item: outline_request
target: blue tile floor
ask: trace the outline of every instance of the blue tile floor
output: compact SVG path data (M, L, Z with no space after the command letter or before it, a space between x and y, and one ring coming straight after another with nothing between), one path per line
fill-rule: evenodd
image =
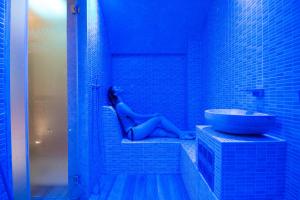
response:
M180 175L181 174L142 174L138 175L122 174L120 175L103 175L99 181L99 190L98 194L92 195L89 200L189 200L189 198ZM53 187L37 186L32 188L32 200L68 200L67 187Z
M68 200L68 187L66 186L35 186L31 187L31 193L32 197L31 200Z
M187 193L180 175L178 174L146 174L136 175L123 174L119 175L114 175L116 176L108 175L103 176L99 182L99 194L93 195L91 196L90 200L189 200Z

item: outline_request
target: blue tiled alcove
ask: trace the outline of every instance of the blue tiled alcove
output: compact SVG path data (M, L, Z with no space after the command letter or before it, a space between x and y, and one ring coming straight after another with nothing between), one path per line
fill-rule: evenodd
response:
M100 106L106 104L105 92L108 86L114 83L123 85L127 92L127 99L138 111L145 112L156 110L166 115L183 128L193 128L195 124L203 123L202 111L207 108L228 108L235 107L261 111L277 115L277 125L271 134L284 138L288 144L285 194L287 199L300 199L300 159L300 104L299 100L300 78L300 8L298 0L272 0L268 1L258 0L219 0L208 2L175 0L171 1L135 1L127 2L103 0L77 1L82 9L77 23L80 28L79 37L78 89L78 110L68 108L79 116L80 124L78 128L82 140L76 148L80 155L75 173L82 175L82 185L85 197L90 192L101 162L101 157L96 157L99 144L92 140L100 131L96 128L100 119ZM0 62L0 120L1 138L8 138L9 133L6 127L8 120L7 104L8 100L8 82L7 77L9 65ZM9 154L6 150L9 145L6 140L1 140L0 161L9 161ZM255 88L263 88L266 96L258 99L246 91ZM127 68L134 74L125 74L128 79L122 78L120 73ZM7 10L1 9L1 22L5 22L3 15ZM0 1L0 7L5 7L7 1ZM4 39L0 39L0 44L5 50ZM1 26L1 33L5 30L5 26ZM4 185L0 183L0 193ZM76 100L76 94L71 93ZM144 101L143 105L138 103ZM6 164L5 169L9 169Z
M299 181L298 177L300 165L296 155L300 155L300 138L299 134L300 108L298 93L300 86L299 55L300 49L300 28L297 22L300 18L300 8L297 1L264 1L252 0L248 1L238 0L218 0L210 3L201 3L194 1L188 3L181 1L172 1L173 6L166 9L162 2L132 2L126 5L122 2L104 1L102 7L107 28L111 52L112 66L112 83L122 83L129 92L127 97L130 103L140 111L144 112L151 111L153 107L145 107L153 101L166 101L166 104L175 104L180 107L185 107L184 111L173 110L169 112L179 112L169 117L174 121L187 120L180 125L191 129L197 123L204 123L201 112L207 108L230 108L235 107L261 111L277 115L277 124L272 134L286 139L288 144L287 157L286 190L286 199L299 199ZM169 90L161 88L164 76L172 76L180 82L183 78L177 75L181 75L185 69L185 84L184 91L175 85L170 85ZM263 98L256 98L246 90L264 89L265 93ZM174 90L186 98L185 103L178 103L172 96ZM127 67L132 74L127 78L120 78L123 73L117 74L122 70L126 71ZM134 94L139 94L145 102L143 106L139 105L138 100ZM168 110L163 107L157 109L168 116ZM155 75L155 66L160 66L160 73ZM147 75L143 74L144 68L148 69ZM154 86L147 88L151 82ZM148 94L143 90L145 86ZM176 26L172 23L176 21ZM150 93L152 97L148 99ZM186 21L182 21L185 17Z

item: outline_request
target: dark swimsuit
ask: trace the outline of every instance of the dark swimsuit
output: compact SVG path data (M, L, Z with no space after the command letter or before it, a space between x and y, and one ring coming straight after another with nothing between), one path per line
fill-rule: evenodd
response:
M134 139L134 132L133 127L131 128L126 132L127 136L127 138L133 141Z
M133 119L125 113L117 109L116 109L119 121L120 121L122 127L125 134L124 136L131 140L134 140L134 127L138 125L135 121L134 119ZM120 103L122 103L121 101Z

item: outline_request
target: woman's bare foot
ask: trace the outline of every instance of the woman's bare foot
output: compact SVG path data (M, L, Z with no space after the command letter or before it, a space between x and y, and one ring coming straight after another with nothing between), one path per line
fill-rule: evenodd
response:
M179 137L179 139L186 140L194 140L195 138L195 132L191 131L182 131L182 133Z

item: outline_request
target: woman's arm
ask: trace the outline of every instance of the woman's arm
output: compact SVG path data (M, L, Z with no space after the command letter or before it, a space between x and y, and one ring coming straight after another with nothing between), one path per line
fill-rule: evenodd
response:
M128 116L134 119L139 120L146 119L159 116L161 115L159 113L151 114L142 114L134 112L131 108L124 103L118 105L119 107L119 111Z

